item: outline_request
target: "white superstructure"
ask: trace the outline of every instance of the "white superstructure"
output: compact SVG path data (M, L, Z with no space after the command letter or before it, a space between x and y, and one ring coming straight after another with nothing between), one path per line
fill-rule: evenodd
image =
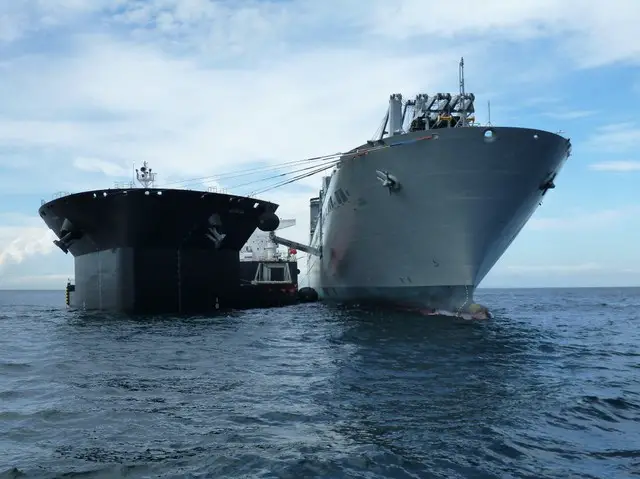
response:
M295 261L297 252L295 249L281 247L270 239L269 233L257 229L240 251L240 261ZM297 220L293 219L283 219L280 223L276 231L290 227L295 226Z

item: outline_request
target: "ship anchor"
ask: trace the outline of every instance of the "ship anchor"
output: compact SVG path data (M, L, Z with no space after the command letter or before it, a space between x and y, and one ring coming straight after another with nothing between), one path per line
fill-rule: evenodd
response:
M219 226L222 226L222 222L218 214L212 214L208 220L209 226L206 230L205 235L208 239L214 243L216 249L219 249L222 243L226 236L226 233L221 233L218 229Z
M381 183L383 187L388 188L390 195L394 191L400 190L400 184L397 178L389 173L388 171L380 170L376 170L376 174L377 178Z
M554 189L556 185L555 185L554 181L556 174L554 174L551 176L544 182L540 185L539 190L542 191L542 196L543 196L547 193L549 189Z

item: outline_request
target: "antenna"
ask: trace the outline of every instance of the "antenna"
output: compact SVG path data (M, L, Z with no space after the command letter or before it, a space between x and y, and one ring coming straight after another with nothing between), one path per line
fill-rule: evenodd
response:
M459 65L459 78L460 94L463 95L465 94L465 90L464 71L464 60L462 56Z
M491 126L491 111L490 100L488 100L488 121L487 125L490 126Z
M464 65L464 59L462 56L459 63L459 85L460 93L459 97L463 107L459 110L461 114L460 117L461 122L461 126L467 126L468 117L469 117L468 109L471 105L473 100L470 100L468 107L467 104L467 99L465 93Z

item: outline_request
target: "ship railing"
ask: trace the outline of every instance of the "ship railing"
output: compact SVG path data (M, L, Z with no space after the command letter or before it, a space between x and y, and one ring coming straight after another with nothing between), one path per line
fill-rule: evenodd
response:
M68 196L72 193L64 191L66 192L60 191L62 192L57 192L52 195L50 200L42 199L41 200L41 206L48 202L49 201L53 201L60 198L67 196Z
M131 181L126 181L124 182L114 182L114 189L131 189L136 188L135 182ZM41 197L41 206L51 201L70 195L71 193L67 191L61 191L53 194L50 200L45 199ZM227 188L209 187L206 189L210 193L218 193L227 194L228 190Z
M297 261L297 256L294 254L278 254L271 256L264 254L254 253L250 255L248 254L239 256L241 261L261 261L273 263L277 263L281 262L283 263L291 261Z
M207 190L210 193L217 193L226 194L228 193L228 189L224 188L219 188L214 186L212 187L208 187Z
M480 126L480 122L476 122L475 116L468 116L464 122L461 120L456 123L455 127L458 128L468 126Z

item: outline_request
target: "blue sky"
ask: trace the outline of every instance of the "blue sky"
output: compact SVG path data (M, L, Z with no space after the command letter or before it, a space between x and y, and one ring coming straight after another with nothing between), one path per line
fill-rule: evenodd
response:
M107 187L129 178L133 162L150 161L159 175L159 184L343 151L372 137L382 120L390 93L456 91L458 58L465 56L467 90L476 93L479 121L486 121L486 102L490 99L492 124L563 130L573 141L573 153L542 205L481 286L490 287L640 285L640 124L635 109L640 106L640 46L635 35L640 18L640 1L618 0L611 8L590 0L464 1L449 5L425 0L224 1L200 0L26 0L0 3L0 288L61 288L73 271L73 259L52 246L52 237L36 214L41 201L58 192ZM297 219L298 226L287 229L287 236L304 242L308 236L308 198L318 191L319 177L262 196L281 204L280 216ZM252 191L245 188L231 191L242 194Z

